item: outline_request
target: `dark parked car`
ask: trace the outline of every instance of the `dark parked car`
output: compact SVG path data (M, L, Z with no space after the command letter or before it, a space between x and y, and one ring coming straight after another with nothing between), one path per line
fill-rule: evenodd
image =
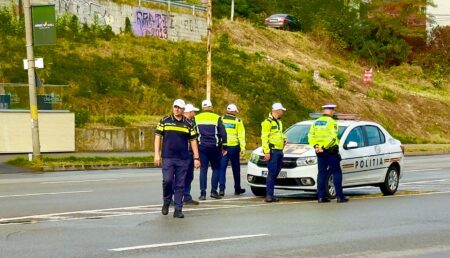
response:
M289 30L300 30L301 28L300 24L297 18L291 15L287 14L274 14L266 18L264 22L266 26L274 28Z

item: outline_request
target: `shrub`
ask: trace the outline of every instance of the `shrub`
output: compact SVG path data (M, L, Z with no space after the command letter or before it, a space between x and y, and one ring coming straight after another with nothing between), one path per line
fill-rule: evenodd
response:
M90 112L86 110L77 110L79 111L75 111L75 127L77 128L81 128L85 126L86 124L90 122Z
M119 115L114 115L108 119L108 123L113 126L121 127L125 127L129 125L127 121L125 120L123 116Z

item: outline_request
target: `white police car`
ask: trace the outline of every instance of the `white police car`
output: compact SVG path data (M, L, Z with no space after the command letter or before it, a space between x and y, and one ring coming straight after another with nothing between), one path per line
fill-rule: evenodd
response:
M384 195L393 195L397 191L403 168L404 150L401 142L395 139L379 124L367 121L358 121L358 117L353 115L336 114L339 127L339 136L340 140L339 149L342 158L341 165L343 173L343 187L372 186L380 187L381 191ZM308 145L308 134L310 126L315 121L311 120L297 123L286 130L285 134L289 139L284 151L283 167L277 178L275 188L280 189L311 191L317 191L317 159L314 149ZM267 176L267 163L263 158L262 148L260 147L253 151L248 163L247 176L247 181L254 195L259 196L264 196ZM332 199L336 196L331 174L328 179L327 195Z

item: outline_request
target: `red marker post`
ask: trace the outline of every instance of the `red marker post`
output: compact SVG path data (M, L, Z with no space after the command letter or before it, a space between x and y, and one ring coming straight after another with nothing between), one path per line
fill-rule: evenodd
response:
M373 75L372 68L365 70L363 80L364 84L368 84L373 82Z

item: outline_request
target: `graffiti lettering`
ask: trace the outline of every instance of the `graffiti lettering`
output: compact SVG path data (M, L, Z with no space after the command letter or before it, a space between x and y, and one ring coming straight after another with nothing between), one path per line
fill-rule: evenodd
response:
M54 4L57 4L58 9L58 14L61 15L67 12L72 13L77 15L80 21L85 21L92 24L95 20L100 25L112 25L113 20L114 20L112 16L109 12L107 7L103 6L99 3L88 0L59 0Z
M157 12L149 10L135 10L135 17L136 19L133 25L133 31L136 36L152 36L160 38L167 39L168 37L168 28L170 27L171 21L170 17L164 13L161 12Z

